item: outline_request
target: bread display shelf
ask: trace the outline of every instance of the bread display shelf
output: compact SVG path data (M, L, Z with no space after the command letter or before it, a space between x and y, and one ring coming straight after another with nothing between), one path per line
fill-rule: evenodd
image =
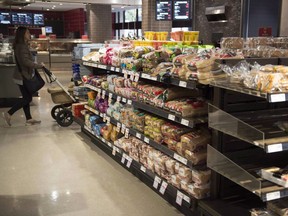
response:
M244 169L240 166L224 155L211 146L208 146L207 166L214 171L229 179L239 185L245 188L260 197L264 202L278 199L288 197L288 189L263 179L255 175L256 170L250 169L249 172Z
M195 165L190 161L176 153L176 152L171 150L166 146L156 142L135 129L126 127L127 126L123 124L112 117L108 116L105 113L105 122L109 122L113 124L114 125L119 127L119 131L123 126L123 128L128 129L127 136L131 135L143 141L149 145L160 151L166 155L176 160L181 163L190 168L202 168L205 166L203 165ZM103 113L99 113L99 111L92 108L87 105L85 105L85 109L86 109L97 115L100 115L100 117L104 118L104 114Z
M215 80L210 82L210 85L221 88L238 92L266 99L269 103L283 102L288 101L288 92L279 92L271 93L261 92L256 90L250 89L240 84L234 83L230 83L225 80Z
M140 109L164 118L178 123L188 127L192 128L197 124L206 123L207 121L207 117L205 116L190 118L183 118L180 116L172 112L167 111L148 104L137 101L133 101L131 100L116 94L107 90L102 89L85 83L85 87L98 92L102 95L104 94L105 95L118 101L129 105L133 105L135 108Z
M210 104L209 103L208 110L208 117L209 127L240 139L264 149L267 153L271 153L284 151L288 151L288 136L287 132L283 132L277 125L282 124L282 120L288 119L288 109L267 110L263 111L254 111L246 112L239 114L234 114L232 115Z
M127 73L129 75L133 74L133 76L140 78L140 77L144 79L149 80L155 81L168 84L172 84L172 85L190 89L195 89L197 84L197 81L183 81L176 78L171 77L165 81L161 80L161 79L159 76L155 77L153 77L146 73L141 72L137 72L131 71L124 69L116 67L110 65L106 65L90 62L84 61L83 64L85 66L102 69L109 71L122 73L123 74Z
M121 149L110 142L107 141L103 138L95 135L91 129L85 125L82 125L82 131L91 138L91 141L117 162L123 167L130 172L136 176L144 183L152 189L163 198L166 200L184 214L187 215L191 215L195 211L197 200L194 198L188 195L184 192L178 189L172 185L168 183L163 179L148 169L146 169L143 165L138 162L134 160Z

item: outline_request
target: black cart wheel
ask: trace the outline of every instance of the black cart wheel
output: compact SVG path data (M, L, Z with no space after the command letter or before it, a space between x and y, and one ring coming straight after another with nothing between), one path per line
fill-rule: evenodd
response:
M63 105L57 105L53 107L51 111L51 114L52 118L56 120L57 115L60 111L64 109Z
M73 116L71 111L67 109L64 109L60 111L59 112L56 117L56 120L59 125L63 127L67 127L71 125L73 122Z

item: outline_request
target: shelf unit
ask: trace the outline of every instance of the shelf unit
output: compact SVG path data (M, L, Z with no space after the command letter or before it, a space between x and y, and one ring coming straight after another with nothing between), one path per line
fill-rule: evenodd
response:
M81 125L81 130L89 137L90 137L92 142L100 148L123 167L130 172L136 176L154 191L183 213L186 215L190 215L196 213L196 208L197 200L190 197L184 192L179 190L175 187L167 182L163 179L130 157L121 149L112 143L105 140L105 139L94 134L92 130L85 125Z

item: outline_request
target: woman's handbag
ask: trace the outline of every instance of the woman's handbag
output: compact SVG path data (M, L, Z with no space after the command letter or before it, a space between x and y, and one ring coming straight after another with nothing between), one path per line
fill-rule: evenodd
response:
M45 82L39 73L37 69L35 69L35 73L33 77L31 78L33 79L26 79L23 75L23 84L25 87L32 95L42 88L45 84Z
M23 79L23 84L30 94L32 95L42 88L45 84L45 82L39 73L37 69L34 69L34 75L31 79L27 79L23 76L22 71L20 66L15 55L15 58L18 69L22 75Z

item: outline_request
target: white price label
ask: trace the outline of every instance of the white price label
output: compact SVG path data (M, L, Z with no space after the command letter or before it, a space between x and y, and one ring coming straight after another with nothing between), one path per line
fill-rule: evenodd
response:
M153 186L155 189L158 189L158 186L161 182L161 178L157 176L155 176Z
M134 77L135 77L134 73L132 72L130 76L130 80L133 81L134 81Z
M146 167L145 167L142 165L140 169L142 172L146 173Z
M121 123L119 122L117 122L117 126L116 131L119 132L120 132L121 128Z
M160 192L163 196L165 192L168 185L168 183L164 181L163 181L160 188L159 192Z
M106 116L107 125L108 124L110 124L111 119L109 118L111 117Z
M272 94L271 97L271 102L281 102L286 101L286 98L285 94Z
M107 141L103 138L101 138L101 141L104 143Z
M106 113L104 113L103 116L103 121L106 122Z
M185 165L187 165L188 160L185 158L184 158L176 153L175 152L173 157L175 157L173 158L184 164Z
M108 146L111 147L112 147L112 144L109 142L107 142Z
M154 77L150 76L150 80L157 81L157 77Z
M115 68L115 71L118 72L120 71L120 68Z
M106 91L104 89L102 92L102 98L105 99L106 93Z
M267 148L267 152L270 153L278 152L283 151L283 145L281 144L272 144L274 145L269 145Z
M124 78L127 79L128 77L128 72L125 70L123 70Z
M144 139L144 143L145 141L148 145L150 141L149 138L145 137Z
M112 99L108 99L108 104L110 105L112 103Z
M128 105L132 105L132 100L128 100L127 103Z
M117 102L120 102L121 100L121 96L117 96Z
M138 82L139 80L140 75L137 73L135 75L134 82Z
M115 146L114 146L112 151L112 155L116 156L114 155L116 155L116 151L117 151Z
M104 116L103 113L100 113L100 117L104 118L102 117Z
M185 119L182 119L181 122L182 125L189 126L189 121Z
M128 140L129 136L129 128L126 128L125 131L125 138L127 138Z
M126 165L129 169L132 163L133 159L128 156L127 155L127 159L128 161Z
M266 196L266 201L271 201L272 200L279 199L281 196L280 191L278 191L276 192L267 193Z
M175 121L175 115L169 114L168 117L169 120Z
M121 127L121 133L124 134L125 132L126 127L123 123Z
M127 99L123 97L122 100L123 103L126 103L127 101Z
M150 77L150 75L143 73L141 76L142 78L149 79Z
M113 95L112 93L109 93L109 99L112 99Z
M186 88L187 86L187 82L183 81L180 81L179 84L179 86L184 87Z
M125 154L122 155L121 163L124 164L125 162Z
M137 132L136 135L137 138L140 139L141 139L141 134Z
M184 194L183 198L186 202L190 204L191 200L190 197L189 197L185 195Z
M178 191L177 192L176 203L181 206L182 206L182 203L184 194L182 192Z
M110 71L111 69L111 71L115 71L115 67L111 67Z

